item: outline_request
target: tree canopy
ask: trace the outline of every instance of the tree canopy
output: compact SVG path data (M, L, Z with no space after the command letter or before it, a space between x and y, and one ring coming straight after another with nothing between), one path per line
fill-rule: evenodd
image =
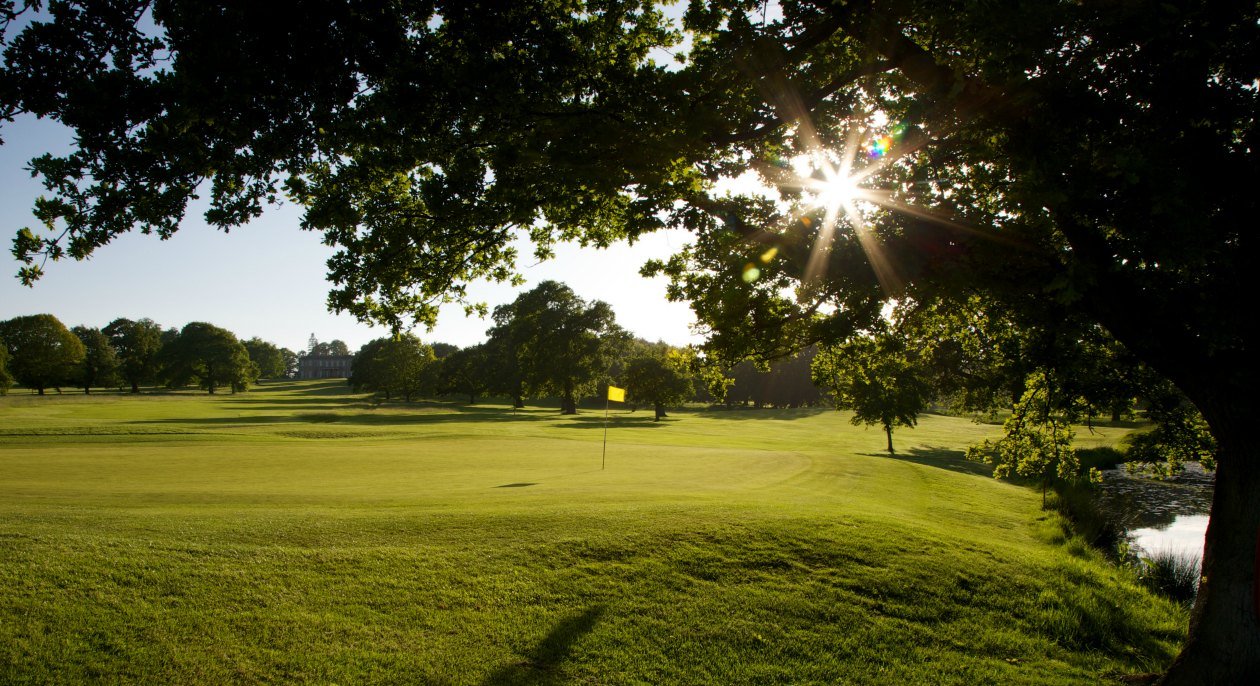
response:
M118 378L119 360L108 336L99 329L85 326L76 326L71 330L83 343L85 355L74 378L79 387L83 388L85 394L90 394L91 387L112 385Z
M475 404L477 397L496 385L494 379L502 372L494 367L485 343L451 351L441 358L441 385L443 390L466 395L470 404Z
M329 263L330 307L386 324L431 323L442 301L464 301L470 279L515 279L514 236L527 233L544 257L555 239L602 245L670 225L691 230L696 240L681 254L650 269L673 277L672 296L692 301L714 356L773 356L814 341L839 342L876 321L888 297L950 301L980 292L1029 321L1100 326L1152 369L1172 380L1201 411L1218 445L1219 468L1201 586L1186 646L1167 682L1248 682L1260 660L1260 621L1253 610L1260 468L1248 436L1255 413L1254 321L1245 307L1257 291L1245 274L1255 255L1257 129L1260 10L1255 3L1184 0L1162 3L782 2L773 16L751 0L690 2L678 27L655 4L638 2L400 3L210 3L131 0L83 10L67 2L47 5L48 18L6 35L0 117L29 113L63 122L77 133L73 151L31 161L50 193L35 206L42 229L21 229L13 246L26 282L38 278L41 258L82 257L133 228L168 237L206 181L209 222L226 228L244 223L283 192L306 207L304 225L338 249ZM715 191L718 180L751 171L778 191L729 197Z
M397 337L376 339L363 346L354 357L350 382L356 390L367 390L383 394L386 400L398 396L409 402L417 395L438 391L440 367L431 347L424 344L413 334L405 334Z
M257 366L259 378L274 379L287 377L289 370L289 363L280 347L256 337L243 342L251 361Z
M852 424L880 425L887 437L887 452L895 453L892 438L895 426L916 426L918 414L925 409L932 394L932 388L927 379L920 359L914 351L908 350L903 340L886 332L878 335L857 337L840 345L823 348L813 360L812 369L815 382L830 391L838 407L853 410Z
M203 322L191 322L181 329L177 337L162 348L163 372L169 386L178 387L194 382L213 395L219 387L227 386L234 392L245 390L258 377L258 368L250 360L248 352L231 331Z
M160 369L158 356L163 344L162 330L160 326L151 320L146 318L135 321L124 318L117 318L102 330L109 337L119 359L120 368L119 372L130 385L132 393L138 393L141 384L151 383L156 380Z
M0 338L8 348L8 370L17 381L43 395L46 389L72 383L78 367L86 356L83 343L54 316L46 314L17 317L0 323Z
M666 406L683 404L695 395L695 376L690 368L694 357L687 350L672 348L663 344L641 346L631 354L624 367L623 375L629 402L651 404L654 411L654 422L666 416Z
M503 348L510 357L503 368L509 372L518 370L525 393L536 396L551 395L560 397L562 414L576 414L578 397L593 390L600 378L607 373L616 355L630 338L615 324L615 316L610 306L602 301L587 302L579 297L566 285L553 281L544 281L532 290L522 293L511 303L497 307L494 312L495 326L488 332L494 348Z

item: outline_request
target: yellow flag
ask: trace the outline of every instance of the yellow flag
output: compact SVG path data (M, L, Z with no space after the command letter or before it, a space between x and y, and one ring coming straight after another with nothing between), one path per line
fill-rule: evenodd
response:
M610 385L608 388L608 401L625 402L625 389L615 387Z

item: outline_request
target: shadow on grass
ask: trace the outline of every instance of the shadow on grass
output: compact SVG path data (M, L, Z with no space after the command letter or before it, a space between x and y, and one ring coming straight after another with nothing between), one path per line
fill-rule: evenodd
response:
M609 429L640 428L652 428L667 425L676 421L669 418L654 422L654 416L650 413L637 416L624 414L609 416L606 422L603 414L595 415L572 415L567 418L568 422L556 428L575 429L603 429L606 423Z
M911 448L907 453L889 454L885 452L877 453L863 453L867 456L887 458L914 463L966 474L989 477L993 476L993 465L966 459L965 451L937 447L927 446Z
M814 416L835 410L824 407L809 407L787 408L782 409L742 407L727 408L723 406L713 406L702 411L705 415L727 419L756 420L786 420Z
M310 405L294 407L282 403L264 404L248 408L251 413L243 416L151 419L137 420L130 423L147 424L179 424L217 426L288 423L300 424L319 423L336 423L350 426L433 425L449 423L533 421L541 421L555 417L555 412L532 409L514 412L509 408L484 408L446 405L438 403L417 402L409 405L383 405L373 411L366 405ZM260 414L270 410L283 411L287 409L306 410L288 414ZM414 410L440 410L437 412L398 412L404 408Z
M519 482L515 483L512 483L496 486L493 488L520 488L532 486L537 484L537 482Z
M570 657L573 645L579 638L592 630L604 611L604 606L594 606L582 612L565 618L554 625L546 637L526 655L524 660L501 668L490 674L482 683L486 686L507 685L511 686L544 685L567 683L563 675L556 669Z

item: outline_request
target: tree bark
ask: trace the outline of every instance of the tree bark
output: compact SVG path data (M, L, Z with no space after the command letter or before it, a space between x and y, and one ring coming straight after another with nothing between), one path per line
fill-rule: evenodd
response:
M514 406L513 404L514 409L520 409L525 407L522 396L516 395L514 398Z
M892 438L892 427L889 425L885 425L884 428L886 433L887 441L887 450L889 454L895 454Z
M575 395L575 391L571 382L565 381L561 402L561 415L573 415L577 414Z
M662 418L667 416L665 411L663 405L659 403L654 403L654 407L655 415L654 420L659 422Z
M137 381L131 381L131 393L135 394L139 394L139 387Z
M1260 683L1260 608L1257 604L1257 557L1260 544L1260 461L1255 460L1254 448L1248 436L1257 408L1240 393L1221 393L1217 398L1194 398L1218 442L1218 467L1210 519L1205 538L1202 578L1191 618L1187 642L1173 664L1159 683L1163 686Z

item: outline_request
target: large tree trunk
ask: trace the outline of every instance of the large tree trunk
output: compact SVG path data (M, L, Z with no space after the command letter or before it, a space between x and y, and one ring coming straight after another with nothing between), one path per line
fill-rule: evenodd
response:
M514 398L514 403L513 405L514 409L521 409L525 407L522 396L517 394Z
M661 403L654 403L654 408L655 414L654 421L660 421L662 418L667 416L663 406Z
M131 383L131 393L135 394L139 393L139 389L138 382L133 380Z
M891 454L895 454L892 438L892 429L891 425L885 425L884 429L886 433L887 443L887 451Z
M1260 684L1260 600L1257 596L1257 567L1260 563L1260 462L1256 459L1250 426L1258 409L1243 389L1237 393L1212 393L1217 397L1194 398L1218 442L1218 470L1203 559L1203 575L1192 614L1187 642L1161 682L1165 686L1224 684Z

